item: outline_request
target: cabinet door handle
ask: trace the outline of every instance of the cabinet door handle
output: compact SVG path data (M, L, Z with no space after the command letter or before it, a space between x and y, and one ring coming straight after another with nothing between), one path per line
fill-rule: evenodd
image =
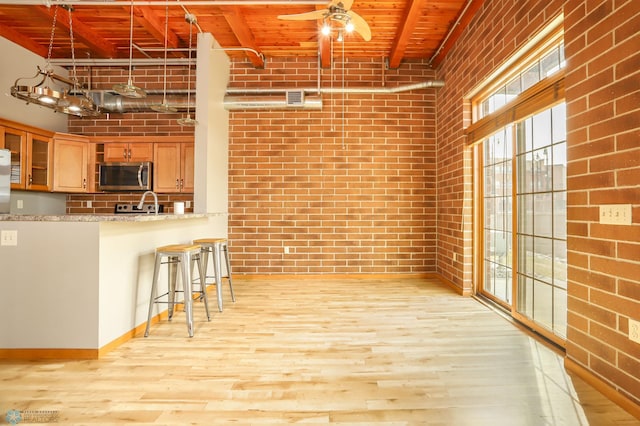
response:
M83 182L82 186L85 190L87 186L87 182L86 178L83 178Z
M28 184L31 185L33 184L33 179L31 174L29 174L28 177Z
M176 189L179 189L180 188L179 183L179 179L176 179Z
M180 188L181 190L184 189L184 181L182 178L180 181Z
M127 158L127 151L126 147L123 151L123 156L126 161Z
M128 158L130 161L131 157L131 149L129 149L128 152Z

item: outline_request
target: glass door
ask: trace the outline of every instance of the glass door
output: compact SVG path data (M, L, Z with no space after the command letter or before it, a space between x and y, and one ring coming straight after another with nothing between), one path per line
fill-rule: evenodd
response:
M47 191L51 191L51 170L49 166L52 152L52 147L51 138L29 133L27 143L28 151L27 156L28 160L27 175L27 180L26 184L28 189Z
M5 127L0 127L0 134L1 138L0 143L0 147L4 148L9 150L11 155L10 170L10 182L13 189L25 189L25 171L23 167L26 150L26 132Z
M484 191L484 207L483 211L484 223L483 231L484 247L484 281L483 290L485 294L496 302L510 308L512 300L512 200L512 181L513 131L512 126L508 126L486 139L483 145L484 159L483 173Z
M547 109L512 125L508 125L482 142L482 237L482 276L481 293L512 312L513 316L559 344L563 344L566 337L567 288L566 197L566 109L563 103Z
M529 322L562 339L566 339L567 279L566 206L566 109L564 103L539 113L517 124L517 229L517 302L515 310L519 319Z

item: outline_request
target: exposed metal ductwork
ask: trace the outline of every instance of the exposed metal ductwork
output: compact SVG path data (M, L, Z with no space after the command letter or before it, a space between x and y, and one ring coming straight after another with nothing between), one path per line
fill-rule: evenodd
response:
M227 89L224 104L225 109L233 111L240 110L296 109L313 110L320 110L322 106L322 100L320 96L310 96L308 95L335 94L391 94L428 88L439 88L444 86L444 82L440 80L431 80L424 82L392 87L356 87L324 88L284 89L263 88L247 89ZM300 102L292 102L291 99L300 99ZM303 96L292 96L292 94L300 94Z
M151 106L163 104L164 99L164 95L159 93L151 92L147 92L148 96L144 98L132 98L124 97L112 91L90 91L89 95L102 113L117 113L148 112L153 111ZM168 91L166 97L166 104L174 108L179 112L186 111L188 106L191 110L195 109L195 100L193 97L193 93L190 101L191 105L188 105L188 100L187 91Z
M318 96L305 96L301 102L291 103L285 95L281 96L231 96L227 95L224 99L224 108L231 111L238 110L271 110L280 109L303 110L322 110L322 99Z
M392 87L362 87L328 88L282 89L265 88L243 89L227 89L224 99L224 108L230 111L247 110L322 110L322 94L392 94L428 88L438 88L444 86L444 82L439 80L432 80L419 83ZM163 100L163 94L159 92L148 92L147 98L129 98L123 97L112 91L92 90L89 95L102 113L117 113L150 112L152 106L162 104ZM195 100L193 91L191 94L190 105L188 105L187 90L167 91L166 101L169 106L176 108L178 112L184 112L188 108L195 111Z

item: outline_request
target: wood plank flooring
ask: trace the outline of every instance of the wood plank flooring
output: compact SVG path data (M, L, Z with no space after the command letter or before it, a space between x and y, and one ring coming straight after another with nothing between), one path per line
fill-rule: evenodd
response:
M149 338L137 337L96 361L0 362L0 423L8 410L56 410L58 424L106 425L111 424L154 425L288 424L295 423L351 425L636 425L640 422L576 377L566 374L561 356L529 336L491 310L473 299L463 298L433 279L348 279L306 280L302 278L286 280L235 280L236 303L232 304L225 284L225 311L213 314L211 322L206 322L201 302L195 308L195 336L188 339L183 313L152 326Z

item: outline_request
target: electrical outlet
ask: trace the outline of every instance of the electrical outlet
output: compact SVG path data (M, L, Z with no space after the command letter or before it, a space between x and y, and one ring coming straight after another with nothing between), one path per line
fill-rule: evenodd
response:
M185 207L187 208L191 208L191 202L192 201L188 200L186 201L185 202Z
M86 207L88 208L92 208L92 202L91 200L87 200L86 203Z
M23 201L22 199L18 199L16 205L17 203L17 209L23 209L24 206Z
M599 223L603 224L622 225L632 225L632 206L629 204L613 204L611 205L600 205L600 216Z
M17 246L17 242L18 232L17 230L2 230L0 233L0 245L5 246Z
M640 321L636 321L632 319L629 319L629 339L637 343L640 343Z
M284 254L289 254L290 252L290 248L287 246L285 246L284 249Z

